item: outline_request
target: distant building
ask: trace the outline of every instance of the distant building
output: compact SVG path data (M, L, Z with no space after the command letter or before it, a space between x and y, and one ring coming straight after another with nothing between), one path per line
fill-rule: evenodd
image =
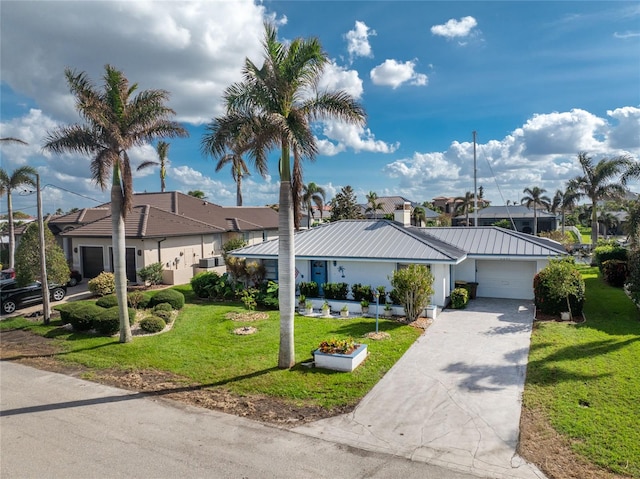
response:
M514 224L517 231L525 233L532 234L534 230L534 210L522 205L516 205L512 206L488 206L477 211L478 226L490 226L502 220L506 220ZM557 229L558 222L556 215L539 209L536 211L537 219L537 232L553 231ZM457 215L452 220L452 226L466 226L466 215ZM468 215L470 225L473 226L473 224L476 213L473 212Z

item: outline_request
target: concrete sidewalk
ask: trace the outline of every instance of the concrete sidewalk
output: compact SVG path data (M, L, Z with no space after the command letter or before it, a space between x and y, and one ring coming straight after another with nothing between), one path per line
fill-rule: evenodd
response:
M515 453L518 441L520 413L533 316L533 305L530 301L476 299L464 310L447 310L442 312L424 334L361 402L352 413L312 423L296 428L296 432L371 451L384 452L485 477L531 479L545 478L544 474Z

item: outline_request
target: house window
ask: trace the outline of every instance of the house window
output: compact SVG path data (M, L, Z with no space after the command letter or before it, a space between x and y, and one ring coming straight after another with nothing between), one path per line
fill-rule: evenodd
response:
M264 259L263 264L265 268L265 279L270 280L277 281L278 277L277 259Z

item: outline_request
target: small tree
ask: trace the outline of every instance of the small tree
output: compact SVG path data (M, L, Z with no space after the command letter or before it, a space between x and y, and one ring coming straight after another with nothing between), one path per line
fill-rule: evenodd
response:
M156 262L142 268L138 271L138 275L145 283L148 282L153 285L161 284L163 280L162 271L163 271L163 267L162 263Z
M534 289L537 289L535 283L538 282L542 283L543 289L550 298L556 301L566 301L567 309L571 319L574 315L571 306L571 298L584 298L584 283L579 272L577 272L572 258L569 259L551 259L548 265L537 275L538 279L534 283ZM536 307L539 301L545 301L540 296L539 291L536 291Z
M356 201L356 196L351 186L347 185L341 189L330 202L331 208L331 214L330 221L336 221L346 219L360 219L364 217L361 212L361 208Z
M33 222L26 228L16 252L16 277L18 284L24 285L40 278L41 270L39 235L39 228L37 223ZM62 250L57 243L51 230L45 225L44 231L45 241L45 248L47 279L49 283L66 284L69 280L70 270Z
M401 269L397 271L389 278L394 289L404 308L408 320L415 321L424 309L429 303L434 292L433 287L434 278L429 268L423 265L412 264L407 268Z

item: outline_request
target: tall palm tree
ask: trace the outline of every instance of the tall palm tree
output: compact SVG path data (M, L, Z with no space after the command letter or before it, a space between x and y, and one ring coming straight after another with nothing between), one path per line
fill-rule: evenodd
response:
M302 197L302 201L307 210L308 227L311 227L311 218L314 217L313 211L313 204L317 207L320 212L320 217L322 220L324 203L326 198L326 194L324 189L312 182L307 185L304 185Z
M566 212L572 210L576 206L579 194L569 188L565 190L558 189L555 194L551 206L551 212L555 214L559 210L561 214L561 230L563 237L565 232L565 220Z
M78 73L68 68L64 72L71 92L76 98L76 108L86 122L58 128L48 134L44 148L57 153L69 151L90 155L92 178L103 190L107 187L109 174L112 178L111 198L112 239L116 288L120 319L120 342L128 342L132 339L128 316L126 290L125 229L125 219L132 206L133 187L131 167L127 151L131 148L164 137L188 136L186 130L170 119L176 113L164 105L170 96L165 90L145 90L132 97L137 88L137 84L131 85L123 73L109 65L105 65L104 87L97 89L84 72Z
M640 201L634 200L626 203L624 209L628 214L625 226L625 232L632 249L637 249L640 245Z
M524 204L527 208L531 208L533 205L534 217L534 226L533 235L537 237L537 211L538 207L549 209L551 205L551 201L549 197L545 195L546 189L535 186L531 188L527 187L522 192L526 194L521 200L521 204Z
M454 214L458 214L460 212L465 215L465 225L469 227L469 212L473 211L474 203L474 193L467 191L464 197L461 196L454 198Z
M378 201L378 196L376 192L370 191L366 196L367 202L367 206L365 210L365 213L373 212L374 219L377 219L377 210L383 210L383 203Z
M279 252L278 257L280 320L280 342L278 364L279 368L289 368L295 364L294 345L294 302L295 298L294 269L294 188L301 180L301 160L314 160L318 150L317 143L310 126L311 121L332 118L358 125L365 124L365 111L348 93L342 91L313 93L329 58L316 38L297 38L287 43L278 41L276 26L265 23L264 62L260 68L247 58L242 72L243 80L227 88L224 95L227 111L224 116L215 120L207 134L211 150L220 155L236 131L247 127L251 131L248 153L257 164L266 163L268 150L278 147L281 151L279 166L280 181L279 204ZM294 159L292 173L292 155Z
M158 155L158 161L148 160L143 162L137 167L137 171L153 166L158 165L160 166L161 192L165 192L166 165L168 161L167 157L170 144L164 141L159 141L156 147L156 151Z
M35 177L37 171L33 168L26 165L15 170L9 175L4 169L0 168L0 197L6 194L7 198L9 246L9 268L15 268L15 232L12 202L12 191L23 185L36 186Z
M597 206L598 201L606 199L614 199L622 197L625 192L625 185L613 181L632 164L629 156L623 156L615 157L610 159L604 158L594 165L592 158L588 156L586 152L579 152L578 159L584 174L569 181L569 188L575 191L581 196L585 196L591 200L591 223L592 229L591 236L592 246L596 246L598 235Z

